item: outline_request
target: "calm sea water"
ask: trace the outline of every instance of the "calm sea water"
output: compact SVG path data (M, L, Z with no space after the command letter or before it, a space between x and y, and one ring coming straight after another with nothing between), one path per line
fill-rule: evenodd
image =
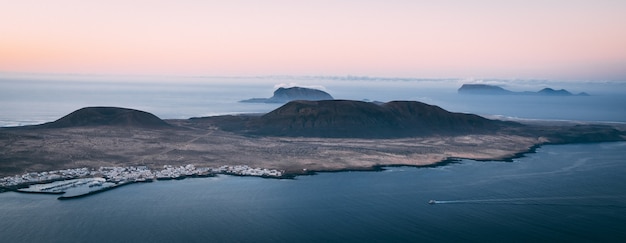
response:
M511 162L480 162L464 160L454 164L430 168L394 167L381 172L356 172L324 173L285 180L225 176L131 185L81 199L60 201L51 195L20 194L12 192L0 194L0 242L306 242L396 242L400 241L477 242L534 242L538 241L567 242L588 241L617 242L626 239L626 164L624 157L626 142L543 146L535 153ZM432 205L427 203L431 198L442 202Z

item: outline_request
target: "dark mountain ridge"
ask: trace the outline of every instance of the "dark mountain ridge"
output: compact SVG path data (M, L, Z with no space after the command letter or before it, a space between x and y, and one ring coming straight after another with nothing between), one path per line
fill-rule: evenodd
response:
M506 126L520 126L516 123L491 120L475 115L449 112L439 107L414 101L392 101L381 105L369 102L346 100L325 100L321 101L292 101L262 116L252 117L233 116L212 119L224 130L237 131L252 135L319 137L390 138L429 135L450 135L476 133L493 133Z
M35 127L48 128L61 128L74 127L97 126L111 126L134 127L155 128L170 127L170 125L153 114L143 111L125 108L113 107L86 107L75 111L55 121L39 125Z
M326 92L320 90L300 87L283 88L281 87L274 91L273 97L267 98L254 98L240 101L240 102L253 103L284 103L295 100L332 100L334 99L331 95Z

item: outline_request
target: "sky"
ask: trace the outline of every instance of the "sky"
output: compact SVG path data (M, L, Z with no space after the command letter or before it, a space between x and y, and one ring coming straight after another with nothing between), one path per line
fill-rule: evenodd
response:
M577 0L509 1L487 0L463 1L442 0L438 1L390 0L383 1L357 0L310 1L282 0L247 1L243 0L216 1L186 0L108 0L104 1L64 0L0 0L0 72L157 75L220 75L224 76L285 75L352 75L394 77L453 78L532 78L626 81L626 0Z

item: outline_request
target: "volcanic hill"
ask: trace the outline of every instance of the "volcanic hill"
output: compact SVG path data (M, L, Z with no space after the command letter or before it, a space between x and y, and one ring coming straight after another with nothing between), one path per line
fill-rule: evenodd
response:
M73 127L96 126L113 126L134 127L155 128L170 127L170 125L153 114L143 111L125 108L111 107L86 107L75 111L55 121L36 126L38 127L45 128L60 128Z
M472 114L457 113L449 112L439 107L414 101L394 101L382 104L368 102L347 100L299 101L290 102L262 116L255 117L230 116L218 118L212 118L216 125L224 130L237 131L252 135L286 136L291 137L334 137L357 138L382 138L407 137L429 135L449 135L477 133L493 133L506 126L519 126L515 123L491 120Z

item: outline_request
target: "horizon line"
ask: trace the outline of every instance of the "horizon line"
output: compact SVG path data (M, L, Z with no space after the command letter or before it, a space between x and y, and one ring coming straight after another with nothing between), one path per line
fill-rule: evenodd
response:
M347 74L345 75L306 75L284 74L254 75L195 75L173 74L116 74L94 73L66 73L60 72L56 73L46 72L26 72L0 71L0 78L5 75L26 76L47 76L58 77L62 76L81 77L117 77L146 78L184 78L191 79L214 78L239 79L259 78L260 79L275 78L310 79L326 79L330 80L355 81L359 80L364 81L456 81L463 80L483 82L486 81L530 81L573 82L573 83L588 82L622 83L626 80L614 79L585 79L581 80L565 79L535 78L523 78L511 77L507 78L499 77L433 77L387 76L376 76Z

